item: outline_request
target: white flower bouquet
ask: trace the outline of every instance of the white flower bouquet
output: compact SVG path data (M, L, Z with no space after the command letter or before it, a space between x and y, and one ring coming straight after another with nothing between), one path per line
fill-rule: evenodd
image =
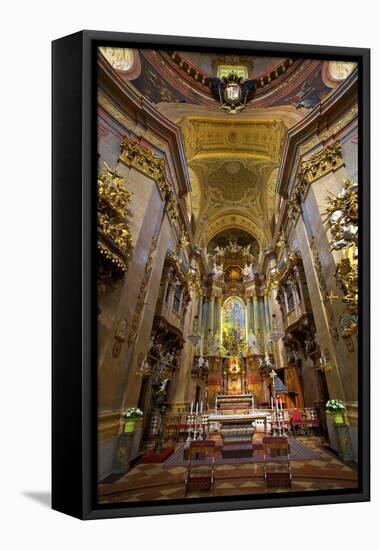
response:
M139 418L143 417L143 411L137 407L132 407L123 412L123 417L126 419L132 419Z
M341 412L345 410L345 407L342 401L337 399L330 399L326 404L326 410L329 412Z

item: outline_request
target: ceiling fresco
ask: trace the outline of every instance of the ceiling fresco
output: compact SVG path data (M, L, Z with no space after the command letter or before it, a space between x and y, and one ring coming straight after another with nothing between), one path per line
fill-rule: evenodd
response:
M275 189L283 146L288 129L298 123L314 109L346 79L355 67L353 63L329 61L226 54L141 49L120 51L116 48L104 48L101 53L121 78L165 117L179 127L182 138L192 190L186 201L196 241L206 247L215 234L237 228L240 232L255 236L261 250L271 238L275 225L275 210L279 204ZM219 75L222 67L235 68L254 82L254 88L240 112L227 113L220 104L220 100L212 90L212 80Z
M256 78L264 75L276 69L286 59L274 57L264 57L243 55L212 53L188 52L177 52L181 57L189 62L200 71L211 76L216 76L219 65L236 66L246 66L249 78Z

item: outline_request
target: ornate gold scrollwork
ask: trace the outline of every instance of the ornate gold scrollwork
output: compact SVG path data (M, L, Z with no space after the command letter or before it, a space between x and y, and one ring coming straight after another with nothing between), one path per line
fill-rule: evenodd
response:
M97 240L98 260L98 285L99 291L103 292L109 287L125 277L128 265L128 260L132 242L132 238L129 225L125 221L127 213L127 205L132 201L132 194L124 188L125 181L117 172L104 163L104 168L97 178L97 218L98 236Z
M351 313L357 314L358 310L358 261L350 257L345 257L337 264L336 271L336 278L337 282L344 292L345 296L343 297L342 301L347 304Z
M294 192L289 199L288 204L289 205L288 212L288 218L293 222L295 222L301 210L300 203L301 202L299 198L298 193Z
M297 193L300 200L303 201L306 195L309 185L318 179L324 176L330 172L336 170L343 165L341 143L337 141L333 144L325 148L320 152L315 154L308 160L301 163L301 168L299 174L297 183L295 187L295 193Z
M156 181L162 193L164 193L171 188L166 175L165 164L165 159L153 154L150 150L145 148L137 142L132 140L129 136L125 136L121 143L121 151L119 160L127 166L135 168Z
M121 143L121 151L119 161L129 167L132 167L154 180L157 184L160 191L166 202L166 211L172 223L176 222L179 216L178 205L177 200L166 174L166 164L164 159L154 154L150 150L145 148L139 143L132 140L129 136L125 136Z
M330 230L332 238L330 242L330 249L335 251L340 250L343 252L343 258L337 263L335 276L338 286L343 290L344 294L342 301L347 304L350 314L342 318L340 322L341 331L344 338L348 338L356 333L358 324L357 316L358 312L358 185L356 181L344 179L342 191L336 195L327 197L328 205L326 212L325 226Z
M356 181L345 178L343 181L343 188L341 192L336 195L327 197L328 205L326 212L326 218L324 222L333 235L330 244L330 250L339 250L351 247L357 247L358 243L358 185Z

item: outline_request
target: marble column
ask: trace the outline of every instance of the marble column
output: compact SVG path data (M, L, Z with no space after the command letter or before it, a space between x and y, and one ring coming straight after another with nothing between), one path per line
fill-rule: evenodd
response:
M250 298L248 295L246 302L246 321L247 333L248 335L251 327L251 305Z
M253 295L253 301L254 321L254 332L256 335L259 329L260 331L260 323L259 306L258 297L255 295Z
M265 315L266 327L266 331L268 338L271 333L271 318L270 314L269 301L267 292L265 292L264 295L264 307Z
M207 330L207 326L208 306L208 301L204 296L202 306L202 317L201 332L203 336L206 334Z
M255 318L253 302L253 298L251 295L249 298L249 305L250 309L251 321L250 327L255 333Z
M212 294L209 301L208 318L208 330L211 330L213 333L214 327L214 301L215 303L214 297Z
M203 310L203 297L200 293L198 300L198 308L197 312L198 318L198 326L200 331L200 333L202 328Z
M214 332L218 334L220 330L221 324L221 308L220 299L219 297L215 297L215 305L214 324Z

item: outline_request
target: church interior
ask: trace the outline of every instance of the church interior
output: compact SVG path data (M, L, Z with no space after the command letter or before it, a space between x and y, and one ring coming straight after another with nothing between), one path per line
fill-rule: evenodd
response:
M97 220L98 348L98 500L101 504L288 492L352 490L358 486L358 380L357 363L358 291L358 67L350 61L255 56L237 52L204 52L100 47L97 60L98 134Z

